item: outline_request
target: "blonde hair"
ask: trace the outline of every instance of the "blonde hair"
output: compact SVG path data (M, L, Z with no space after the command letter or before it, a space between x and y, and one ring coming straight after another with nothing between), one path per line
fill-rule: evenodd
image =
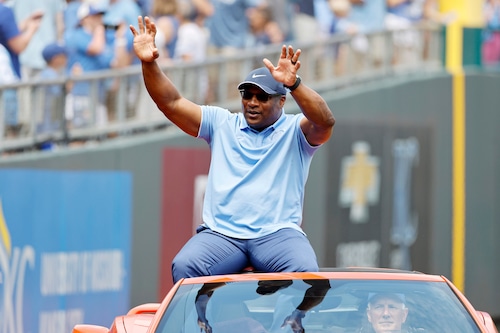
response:
M177 0L154 0L152 5L151 12L152 16L157 17L161 16L176 15L177 13L178 7Z
M351 5L349 1L350 0L329 0L328 2L331 10L334 14L335 15L339 17L344 17L348 15L351 9Z

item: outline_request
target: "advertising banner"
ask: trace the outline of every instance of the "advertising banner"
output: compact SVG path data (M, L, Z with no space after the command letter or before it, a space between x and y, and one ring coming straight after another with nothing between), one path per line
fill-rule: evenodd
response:
M0 333L70 333L75 324L87 323L109 326L116 315L126 312L129 308L130 268L131 192L132 182L131 175L125 172L103 171L90 172L86 171L5 170L0 170Z
M398 269L427 271L429 266L429 238L432 184L433 176L431 172L433 139L432 127L420 124L401 123L396 124L364 123L358 121L354 123L344 122L342 127L336 130L335 135L343 140L334 140L329 151L329 159L335 164L331 169L328 182L331 186L328 196L328 201L333 208L328 211L329 219L328 229L326 233L329 237L328 246L328 266L335 267L361 266L368 267L389 267Z
M206 148L169 148L164 150L162 156L162 214L160 242L160 282L158 298L162 299L172 286L171 263L176 254L195 232L196 228L202 223L201 213L206 181L210 163L210 149Z

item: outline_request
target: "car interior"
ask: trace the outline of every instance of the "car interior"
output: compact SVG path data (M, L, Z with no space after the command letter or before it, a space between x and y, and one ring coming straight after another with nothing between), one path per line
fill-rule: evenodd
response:
M369 295L381 292L396 292L404 297L408 313L406 321L403 325L404 332L455 333L459 332L468 333L480 332L478 327L446 284L408 281L385 281L319 280L315 282L299 280L279 280L262 282L254 281L233 282L225 284L219 284L213 288L199 285L182 286L163 317L159 332L172 333L261 333L294 333L288 324L283 326L284 321L298 307L310 306L301 321L306 333L357 333L374 332L367 318L366 312ZM198 293L203 290L210 290L205 307L204 314L200 315L201 307L196 302ZM199 324L199 319L205 317L212 332L205 331Z

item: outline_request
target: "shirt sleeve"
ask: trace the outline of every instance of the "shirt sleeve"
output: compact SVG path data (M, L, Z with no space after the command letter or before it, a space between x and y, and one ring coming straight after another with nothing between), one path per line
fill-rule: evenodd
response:
M202 119L199 132L197 137L203 139L210 144L215 128L215 124L219 126L227 121L231 113L229 110L225 109L215 106L202 106Z
M300 126L300 122L303 117L306 117L301 113L295 115L295 124L297 131L298 141L300 145L302 151L306 154L310 156L312 156L321 145L314 146L309 143L306 138Z
M0 35L4 35L3 36L6 42L7 41L19 35L20 33L13 11L9 7L0 8Z

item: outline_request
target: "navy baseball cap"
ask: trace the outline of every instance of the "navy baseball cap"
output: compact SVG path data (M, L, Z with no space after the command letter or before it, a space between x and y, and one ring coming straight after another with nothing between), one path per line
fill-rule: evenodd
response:
M238 85L238 89L241 90L245 88L245 86L254 85L258 87L268 94L277 94L286 95L287 91L283 85L283 84L275 80L268 69L265 67L261 67L250 72L243 82Z
M45 46L42 52L42 55L44 59L47 63L51 61L55 56L62 54L67 54L67 51L65 47L59 44L55 43L52 43Z
M405 295L400 293L387 292L384 292L380 293L370 293L368 297L368 301L373 304L375 302L379 299L384 298L389 298L404 304L406 301Z

